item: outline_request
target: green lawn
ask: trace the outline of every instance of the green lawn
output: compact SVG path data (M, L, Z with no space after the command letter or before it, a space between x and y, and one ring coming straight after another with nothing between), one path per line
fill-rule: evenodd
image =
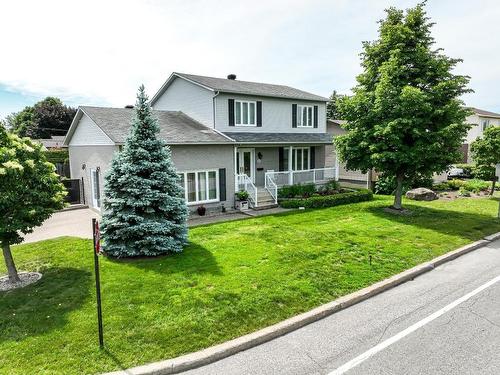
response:
M74 238L62 238L14 247L13 251L19 270L40 270L45 275L39 283L20 290L0 293L0 373L17 374L65 373L72 374L103 372L173 357L217 344L272 324L361 288L489 234L500 230L500 221L495 218L499 202L488 199L463 199L422 203L406 202L406 207L415 211L411 217L396 216L382 212L382 207L390 205L391 197L376 197L374 201L304 212L296 212L195 228L190 230L190 244L182 254L152 259L120 262L102 259L103 305L106 351L99 351L97 345L91 241ZM6 271L1 264L0 274ZM370 254L374 263L368 263Z

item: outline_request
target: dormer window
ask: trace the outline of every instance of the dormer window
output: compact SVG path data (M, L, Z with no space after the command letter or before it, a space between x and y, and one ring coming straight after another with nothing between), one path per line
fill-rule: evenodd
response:
M235 126L256 126L256 120L257 116L256 112L257 104L255 101L241 101L235 100L234 104L235 108Z
M297 127L313 127L314 121L314 111L313 106L303 105L297 105Z

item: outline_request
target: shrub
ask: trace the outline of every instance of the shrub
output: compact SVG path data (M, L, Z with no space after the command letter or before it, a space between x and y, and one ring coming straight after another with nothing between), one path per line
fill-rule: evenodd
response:
M465 181L457 179L452 179L454 180L450 180L439 183L433 186L433 189L436 190L442 191L449 190L459 190L465 183Z
M461 187L460 187L459 191L459 195L465 197L470 197L470 191L468 190L463 186Z
M296 185L289 185L281 187L278 192L278 198L284 198L309 197L316 193L316 186L313 184L298 184Z
M485 181L477 179L473 179L464 182L463 188L471 192L478 193L482 191L488 190L490 185L487 181Z
M382 174L379 178L375 185L375 192L378 194L383 194L390 195L394 194L397 185L395 176L388 176ZM422 187L431 188L433 183L432 177L421 175L417 175L412 178L407 179L404 183L403 188L403 193L414 188Z
M341 188L339 182L334 180L329 180L326 184L322 185L317 188L317 192L321 195L329 195L339 193Z
M474 174L474 164L467 164L463 163L461 164L455 164L454 167L463 170L463 174L465 178L471 178L475 177Z
M310 208L322 208L364 201L368 201L373 199L373 194L371 190L365 189L359 189L361 190L331 195L322 196L318 195L307 198L299 199L289 199L280 201L281 206L285 208L297 208L301 207Z

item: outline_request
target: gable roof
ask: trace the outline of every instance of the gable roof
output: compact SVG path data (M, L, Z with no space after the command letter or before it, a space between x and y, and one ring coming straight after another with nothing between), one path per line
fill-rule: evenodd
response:
M151 101L152 104L159 98L172 82L176 78L181 78L209 90L216 92L220 92L251 95L269 97L325 102L330 99L321 96L287 86L281 85L254 82L204 76L189 74L174 72L154 96Z
M473 107L469 107L469 109L473 110L477 115L487 117L500 118L500 114L484 110Z
M196 121L182 112L178 111L170 111L154 110L152 111L158 120L158 124L160 128L159 138L164 140L168 145L183 144L230 144L234 142L222 134ZM65 145L69 144L71 138L82 115L85 114L116 144L123 144L128 136L134 115L134 109L126 108L93 107L89 106L81 106L69 130L64 142Z

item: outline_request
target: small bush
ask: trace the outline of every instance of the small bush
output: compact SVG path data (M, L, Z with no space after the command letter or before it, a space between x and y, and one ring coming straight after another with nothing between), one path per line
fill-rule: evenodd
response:
M320 195L330 195L334 194L339 193L341 189L339 184L338 181L332 180L325 184L318 187L316 192Z
M459 191L459 195L465 197L470 197L470 195L471 195L469 190L468 190L463 186L461 187L460 187Z
M295 185L289 185L281 187L278 192L278 198L289 198L304 197L306 198L311 196L316 193L316 186L313 184L299 184Z
M458 190L465 185L465 181L457 179L452 179L435 185L432 187L436 190L444 191L445 190Z
M463 188L468 191L476 193L476 194L482 191L485 191L489 189L490 185L487 181L485 181L477 179L473 179L464 182Z
M391 176L381 175L377 181L375 185L375 192L378 194L393 195L396 189L397 185L395 176ZM427 188L432 188L433 181L431 177L420 175L415 175L412 179L408 179L404 181L403 188L403 193L414 188L424 187Z
M365 189L359 189L361 190L350 192L323 196L319 195L308 197L310 198L296 199L288 199L280 202L281 206L285 208L297 208L301 207L310 208L322 208L364 201L368 201L373 199L373 194L371 190Z
M236 196L237 200L241 201L245 201L248 200L249 197L249 193L248 192L243 190L244 191L238 191L236 194Z

